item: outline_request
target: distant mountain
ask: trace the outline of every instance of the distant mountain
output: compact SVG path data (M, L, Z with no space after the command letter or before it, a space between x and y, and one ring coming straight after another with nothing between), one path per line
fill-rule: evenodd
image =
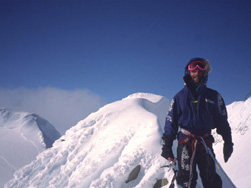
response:
M15 177L5 185L5 188L12 188L33 187L40 188L49 187L66 188L70 187L79 188L152 188L156 181L161 178L167 178L169 183L173 176L173 172L167 168L159 168L163 165L168 164L166 160L160 156L161 150L161 137L168 108L170 103L165 97L152 94L141 93L137 93L119 101L107 105L103 107L96 112L91 114L85 119L81 121L75 126L68 130L65 135L55 142L52 148L39 154L35 160L15 173ZM249 179L251 178L250 147L249 141L251 134L250 127L250 113L251 99L244 102L239 102L228 106L229 120L233 130L234 152L228 163L224 165L222 154L222 143L219 139L215 147L215 152L218 159L237 187L249 187ZM135 180L128 182L127 180L130 173L135 167L139 172L138 176ZM197 188L202 188L201 182L199 182ZM142 168L137 168L139 164ZM178 187L175 182L175 187Z
M55 140L57 140L60 136L60 134L49 122L37 115L24 112L15 112L4 108L0 108L0 166L1 166L0 170L1 174L0 179L0 187L3 187L4 183L13 178L13 173L20 168L28 164L35 159L37 155L46 149L51 147Z

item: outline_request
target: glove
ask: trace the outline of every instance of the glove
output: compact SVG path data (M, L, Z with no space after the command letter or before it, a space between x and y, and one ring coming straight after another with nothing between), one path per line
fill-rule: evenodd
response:
M231 155L233 151L233 143L232 142L230 143L224 143L223 150L225 164L227 162Z
M233 147L234 143L233 145L232 140L231 131L232 130L228 129L222 134L222 137L224 141L223 152L225 164L227 162L231 155L233 151Z
M161 156L168 160L169 160L169 161L174 159L174 157L173 153L172 148L174 137L172 136L167 135L163 135L162 140L163 140L163 144Z

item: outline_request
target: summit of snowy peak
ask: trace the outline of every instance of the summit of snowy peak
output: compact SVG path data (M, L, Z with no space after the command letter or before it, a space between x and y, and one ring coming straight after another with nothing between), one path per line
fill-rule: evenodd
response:
M123 100L128 99L137 98L141 98L146 99L150 101L155 103L159 101L165 97L158 95L149 93L145 93L137 92L139 93L135 93L130 95L123 99Z
M17 112L4 108L0 108L0 152L0 164L1 168L0 170L1 174L0 181L0 187L3 187L4 183L11 179L15 171L23 166L28 164L35 159L37 155L46 149L51 147L55 140L57 140L60 136L59 132L46 120L39 116L38 115L25 112Z
M66 134L56 141L52 148L38 155L36 160L15 173L15 178L4 186L7 187L82 187L102 188L107 187L122 187L126 188L138 186L141 187L152 187L157 178L164 177L165 172L159 167L167 162L160 156L161 148L161 137L164 125L165 118L168 108L168 104L166 100L161 100L156 103L152 103L147 100L141 100L141 96L139 100L130 99L117 101L100 108L97 112L93 113L66 132ZM141 165L141 171L137 180L125 185L125 181L129 173L136 165Z
M10 110L4 108L0 108L0 127L5 127L10 129L20 127L21 125L20 123L16 123L22 119L29 114L25 112L13 112Z
M29 139L30 138L36 137L40 138L40 144L45 146L45 148L49 148L52 147L53 142L61 136L59 132L55 129L53 125L51 125L48 121L36 114L34 114L26 112L17 112L9 110L10 109L1 108L0 111L0 127L5 129L6 130L14 130L25 136L25 138Z

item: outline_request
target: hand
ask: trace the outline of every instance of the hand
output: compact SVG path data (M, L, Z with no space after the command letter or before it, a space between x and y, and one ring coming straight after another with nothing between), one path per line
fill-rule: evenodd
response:
M171 159L175 158L174 157L173 153L172 148L168 148L164 145L162 149L162 151L161 156L168 160L170 163L169 157Z
M233 143L224 143L223 150L225 164L227 162L231 155L233 151Z
M163 144L161 156L168 160L169 157L173 159L174 159L174 157L172 149L173 141L173 137L171 136L166 136L166 135L162 137Z
M172 159L174 158L168 157L168 159L170 166L174 165L175 167L176 163L176 158Z

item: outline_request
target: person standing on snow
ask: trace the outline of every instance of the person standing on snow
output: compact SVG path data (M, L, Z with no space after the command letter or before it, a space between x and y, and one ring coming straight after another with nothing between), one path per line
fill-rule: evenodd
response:
M177 136L178 142L177 152L178 166L177 183L185 188L195 188L197 179L198 177L196 169L196 165L198 166L203 185L204 188L222 188L222 181L220 177L216 172L215 163L211 156L207 153L203 144L202 143L202 138L213 153L212 144L214 140L211 134L212 129L216 128L217 133L221 135L224 141L223 153L225 162L227 162L233 151L233 145L231 133L231 129L227 120L227 113L224 101L221 96L217 91L211 89L206 86L209 73L211 69L209 61L203 58L192 58L185 68L185 75L183 78L185 82L184 88L176 94L172 101L166 120L164 131L162 138L163 140L162 157L166 158L169 162L173 162L174 158L172 148L173 142Z

